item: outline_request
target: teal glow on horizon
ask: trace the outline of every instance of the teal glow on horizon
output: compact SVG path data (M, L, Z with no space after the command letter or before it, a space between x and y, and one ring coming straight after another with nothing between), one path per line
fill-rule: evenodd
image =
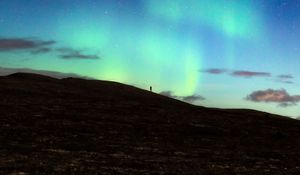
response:
M202 95L206 100L197 100L194 104L223 108L251 108L294 117L300 116L297 95L300 94L298 81L300 76L299 66L300 44L300 0L272 0L268 1L254 0L153 0L63 0L1 0L0 5L0 67L13 68L24 68L74 73L99 79L110 80L134 85L147 90L151 85L155 92L169 91L178 97ZM280 90L285 89L293 100L271 102L250 100L246 98L252 93L260 90L268 93L267 89ZM8 41L15 44L7 46ZM25 48L18 48L20 45Z

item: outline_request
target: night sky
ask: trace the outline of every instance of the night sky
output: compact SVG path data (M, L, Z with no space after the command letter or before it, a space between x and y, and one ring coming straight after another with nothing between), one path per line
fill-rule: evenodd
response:
M133 85L147 90L151 85L155 92L199 105L222 108L249 108L294 117L300 117L300 0L124 0L0 0L0 73L4 74L12 71L25 70L55 74L68 73L104 80L111 80Z

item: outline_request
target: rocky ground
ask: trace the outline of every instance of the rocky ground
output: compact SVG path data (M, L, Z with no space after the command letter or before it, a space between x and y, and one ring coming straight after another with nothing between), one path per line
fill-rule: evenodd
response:
M112 82L68 78L60 80L39 75L17 73L0 79L0 174L15 175L48 175L85 174L89 175L98 174L187 174L220 175L300 175L300 121L256 111L248 110L230 110L212 109L194 106L130 86Z

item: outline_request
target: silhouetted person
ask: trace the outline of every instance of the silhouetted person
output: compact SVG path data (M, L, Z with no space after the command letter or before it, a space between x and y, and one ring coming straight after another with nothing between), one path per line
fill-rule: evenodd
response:
M152 86L150 86L150 90L152 93Z

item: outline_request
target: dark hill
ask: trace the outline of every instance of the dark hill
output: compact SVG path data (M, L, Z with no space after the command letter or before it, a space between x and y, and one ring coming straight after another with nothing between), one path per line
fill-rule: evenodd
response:
M300 175L300 121L288 118L251 110L234 110L212 109L194 106L131 86L108 81L85 80L73 78L59 79L33 74L18 73L5 77L0 77L0 174L34 174L38 175L45 174L63 175L68 174L194 174L212 175L223 174L232 175L236 174L255 175Z
M27 80L29 80L34 81L32 80L38 81L42 81L53 80L56 78L51 78L53 77L38 74L30 73L15 73L11 74L5 77L7 77L11 79Z

